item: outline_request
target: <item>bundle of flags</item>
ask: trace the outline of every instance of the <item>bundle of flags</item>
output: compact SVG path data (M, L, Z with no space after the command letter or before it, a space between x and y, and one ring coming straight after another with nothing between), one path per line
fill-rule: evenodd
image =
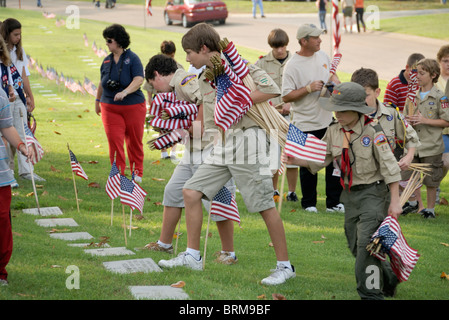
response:
M241 79L243 80L249 73L249 69L246 64L242 59L234 45L234 44L231 40L222 51L223 54L226 59L229 63L232 68L233 72Z
M198 114L198 106L186 101L177 100L175 93L171 92L160 93L155 96L149 110L148 124L163 134L158 138L150 140L148 143L151 149L164 149L182 140L185 135L182 129L187 129L191 127Z
M370 253L380 260L385 261L387 255L389 256L392 269L395 274L398 278L400 282L407 281L420 256L417 251L409 246L402 233L401 228L397 219L390 215L387 216L373 235L370 244L368 244L367 249Z
M96 97L97 92L97 88L89 78L85 77L84 79L83 88L87 93L95 97Z
M31 160L31 163L34 165L42 159L44 152L44 151L41 145L35 137L26 123L24 125L26 140L26 145L33 148L34 150L34 156Z
M222 187L222 188L216 195L213 199L211 205L210 213L227 218L225 219L236 221L240 226L240 218L237 204L234 197L230 191L226 187Z
M113 162L110 173L107 180L105 189L107 193L111 200L119 197L122 204L130 206L133 210L138 209L142 214L144 203L145 197L147 194L145 190L136 183L134 181L134 177L130 180L124 176L120 174L115 162Z
M284 152L289 156L312 161L323 163L326 157L327 143L319 139L311 134L307 134L302 131L292 124L290 123L285 146Z
M71 162L71 167L73 172L78 176L82 177L83 179L88 180L88 177L84 171L82 167L78 161L74 153L69 149L70 158Z

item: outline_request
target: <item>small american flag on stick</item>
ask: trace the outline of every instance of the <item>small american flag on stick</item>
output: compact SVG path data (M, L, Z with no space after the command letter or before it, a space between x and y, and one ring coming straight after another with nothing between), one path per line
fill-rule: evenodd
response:
M110 173L107 180L105 190L106 188L106 192L110 198L112 200L116 198L120 195L120 173L116 165L115 160L112 165Z
M121 203L130 206L132 210L137 209L142 213L144 204L145 197L147 193L138 185L124 176L120 174L120 199Z
M298 158L323 163L326 156L327 144L313 135L304 133L299 129L290 123L285 146L284 151L287 155Z
M72 170L76 175L81 177L86 180L88 180L88 177L79 163L76 157L73 152L69 149L70 156L71 162L71 166Z
M240 224L240 218L237 204L232 194L226 187L222 187L222 188L213 199L211 203L211 213L226 218L226 219L235 221Z
M392 269L398 278L400 282L407 281L420 256L417 251L409 246L402 233L401 228L397 219L389 215L383 221L378 229L373 235L371 239L371 243L367 246L367 250L378 259L385 261L387 255L389 256Z
M44 151L41 145L37 140L26 123L24 123L24 128L26 139L26 144L27 146L31 146L34 150L34 156L31 160L31 163L34 165L42 159L44 152Z

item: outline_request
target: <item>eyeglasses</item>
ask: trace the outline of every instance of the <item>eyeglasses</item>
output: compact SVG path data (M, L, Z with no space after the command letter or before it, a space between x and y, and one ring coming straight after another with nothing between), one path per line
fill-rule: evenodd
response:
M115 40L111 39L106 39L106 42L110 44L111 43Z

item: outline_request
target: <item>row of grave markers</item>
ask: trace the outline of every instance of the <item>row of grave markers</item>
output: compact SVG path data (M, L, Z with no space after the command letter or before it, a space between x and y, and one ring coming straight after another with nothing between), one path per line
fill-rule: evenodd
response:
M129 286L129 290L135 299L164 300L164 299L177 300L185 300L190 298L182 288L173 287L169 286ZM149 272L163 272L161 268L150 258L143 258L139 259L134 259L111 261L103 262L103 266L109 271L116 273L126 274L140 272L148 273ZM37 225L43 227L55 227L60 226L79 227L78 223L72 218L52 218L55 216L60 216L64 214L59 207L44 207L40 208L40 216L37 208L23 209L23 213L42 217L35 220ZM95 256L117 256L134 255L135 253L125 247L111 247L105 243L102 248L88 249L85 248L91 243L69 243L68 246L85 247L84 252ZM66 233L51 233L50 238L68 241L87 240L95 238L87 232L68 232ZM51 218L41 218L43 217L53 217Z

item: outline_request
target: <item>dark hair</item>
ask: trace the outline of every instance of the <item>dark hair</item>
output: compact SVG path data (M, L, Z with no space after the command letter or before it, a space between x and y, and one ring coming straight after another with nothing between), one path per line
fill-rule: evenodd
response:
M421 60L425 58L424 55L423 55L419 53L413 53L408 57L407 64L410 68L413 68L416 63Z
M168 41L166 40L161 43L160 48L162 54L169 55L169 56L174 55L176 51L176 47L173 41Z
M213 27L203 22L198 24L193 27L183 36L182 41L182 46L184 50L189 49L197 53L200 51L204 44L210 51L215 52L213 51L219 52L221 51L219 46L220 38L219 34Z
M268 44L273 48L278 48L287 46L289 42L289 38L287 34L284 30L277 28L278 29L274 29L269 33L268 38Z
M149 79L153 80L155 77L155 73L156 71L163 76L169 75L175 72L178 68L178 67L174 59L170 57L163 54L159 54L152 57L147 64L145 68L145 77L148 82Z
M22 28L21 23L17 20L13 18L9 18L5 20L4 20L2 24L0 26L0 34L3 38L7 45L9 42L10 35L14 30ZM20 40L16 46L16 49L17 59L22 61L23 59L22 43L22 39L20 39Z
M377 73L374 70L366 68L360 68L353 73L351 77L351 82L354 82L359 84L365 88L368 87L374 90L375 90L380 87L379 86L379 82Z
M114 24L104 29L103 33L103 37L106 39L108 38L113 39L124 49L128 48L130 44L130 37L123 26L118 24Z

